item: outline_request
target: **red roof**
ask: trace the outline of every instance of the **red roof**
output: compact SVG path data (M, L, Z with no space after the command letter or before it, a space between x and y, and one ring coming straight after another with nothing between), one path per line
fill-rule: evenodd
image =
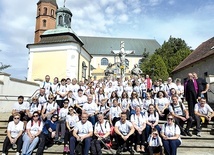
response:
M187 57L173 70L173 72L177 72L177 71L182 69L188 66L198 62L212 55L214 55L214 37L213 37L208 40L204 42L200 45Z

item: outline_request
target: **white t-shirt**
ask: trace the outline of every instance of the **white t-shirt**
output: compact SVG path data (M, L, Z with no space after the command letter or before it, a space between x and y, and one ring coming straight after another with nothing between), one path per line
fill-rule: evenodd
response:
M37 104L33 103L30 105L30 109L29 110L32 115L34 113L32 112L39 111L41 110L41 104L36 105L38 104L36 103Z
M79 119L78 115L72 115L74 116L68 115L66 117L66 123L67 121L70 127L74 127L79 120Z
M159 138L158 137L154 138L150 137L152 136L150 134L147 141L149 143L151 138L152 138L151 145L149 146L156 147L160 146Z
M48 95L52 92L50 91L51 89L52 84L53 83L49 82L44 81L41 86L41 88L45 88L45 94Z
M184 110L186 110L186 109L183 103L182 102L180 107L180 103L177 103L177 105L174 104L174 111L172 106L170 103L169 110L171 112L175 112L173 113L180 116L184 116ZM181 105L183 108L183 112L181 107ZM173 103L172 102L172 104L173 104Z
M156 114L152 113L154 114L148 114L148 112L146 112L145 117L146 115L146 119L149 121L147 122L154 122L159 121L159 114L155 111Z
M131 104L130 105L132 109L135 109L137 105L138 106L142 105L142 102L140 98L136 98L132 100L131 99Z
M105 113L108 109L109 111L109 107L106 105L102 105L104 106L100 105L97 109L97 111L102 112L100 113Z
M143 109L145 109L147 111L149 109L149 105L152 104L154 105L154 99L143 99L142 103L143 101Z
M61 108L60 107L59 114L59 118L64 119L65 121L67 114L68 116L68 108L63 108L65 107Z
M156 98L155 101L155 105L157 105L160 111L163 110L163 109L166 105L167 103L168 105L169 101L167 98L163 97L164 98Z
M20 105L17 101L15 104L14 102L13 110L22 111L30 109L29 108L29 103L28 102L24 102L21 104Z
M127 105L131 102L130 99L124 98L119 98L118 102L122 105L121 106L122 110L127 109Z
M166 124L163 124L161 130L161 134L162 132L165 136L170 137L172 137L176 135L176 134L179 135L180 135L180 129L177 124L176 126L174 123L170 125L169 126L167 122ZM181 141L180 137L179 140Z
M57 112L57 104L58 103L54 102L51 103L48 102L44 104L44 109L46 109L46 113L48 113L52 111L53 110L54 110L56 111L52 114L56 114Z
M74 128L75 131L76 129L78 136L83 136L89 133L89 132L93 132L93 127L91 122L87 121L83 124L82 123L80 120L79 122L77 122Z
M38 100L39 104L44 105L47 101L47 96L46 95L42 95L42 97L39 93L38 98Z
M124 90L127 92L129 98L130 98L133 91L133 87L131 86L127 86L127 88L126 86Z
M131 122L135 124L140 128L142 128L144 123L146 123L146 118L141 115L141 113L138 117L136 114L132 114L130 120Z
M203 108L202 106L201 108L200 103L197 103L195 106L194 111L199 112L199 113L204 115L208 115L209 112L213 112L212 108L206 103Z
M58 92L62 94L66 94L68 91L66 85L64 85L60 84L59 86L58 84L57 91ZM58 94L56 100L63 100L67 98L67 96L63 97L62 97L59 95Z
M85 103L83 106L83 110L85 110L87 114L90 114L88 115L93 114L94 114L97 109L97 104L93 102L92 103L88 104L90 103Z
M8 125L7 130L10 131L11 135L12 138L16 138L18 136L19 132L24 130L24 123L21 121L20 120L18 124L13 123L15 122L13 121L9 122Z
M122 111L120 107L118 106L114 107L114 106L110 108L110 114L112 121L114 117L120 117L120 115Z
M95 123L95 127L94 130L96 133L103 134L107 134L105 133L110 132L110 125L108 121L104 120L102 124L101 125L99 121ZM102 129L101 127L102 125Z
M29 132L33 135L35 135L39 132L37 131L42 131L43 127L43 122L41 121L39 126L39 122L34 123L36 122L34 122L32 126L32 121L28 121L26 128L27 129L31 131Z
M78 104L81 108L87 101L87 96L86 95L82 95L81 97L77 95L76 98L76 104Z
M126 120L124 124L123 124L120 120L116 122L115 127L118 127L119 131L125 136L129 134L128 133L130 132L132 126L133 126L131 122L127 120Z

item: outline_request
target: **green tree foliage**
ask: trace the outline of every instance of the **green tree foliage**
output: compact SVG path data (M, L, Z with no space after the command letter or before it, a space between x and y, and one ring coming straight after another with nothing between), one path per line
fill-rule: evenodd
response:
M169 75L167 71L167 68L162 58L160 58L162 57L156 54L153 54L152 56L145 60L142 64L142 70L144 74L146 74L150 75L150 77L154 80L156 80L160 78L165 80L167 79Z
M171 75L171 73L176 66L180 64L180 62L184 60L191 52L190 48L185 42L185 41L179 38L174 38L170 36L169 40L164 42L161 48L157 49L155 53L153 54L161 56L167 68L169 75Z

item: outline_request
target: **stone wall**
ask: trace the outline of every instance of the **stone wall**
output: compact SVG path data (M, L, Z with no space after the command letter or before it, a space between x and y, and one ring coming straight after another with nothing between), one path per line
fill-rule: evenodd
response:
M14 78L10 77L10 74L4 73L0 73L0 112L10 112L12 111L13 103L17 101L17 97L21 95L25 97L25 100L29 100L27 99L32 96L36 90L37 91L39 88L39 84L33 82L29 82L27 81Z

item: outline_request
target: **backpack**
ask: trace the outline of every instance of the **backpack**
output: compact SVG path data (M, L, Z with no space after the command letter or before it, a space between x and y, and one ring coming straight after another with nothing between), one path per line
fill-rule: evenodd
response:
M183 114L184 114L184 110L182 104L182 102L179 102L179 105L181 109ZM174 112L174 104L173 103L169 104L172 106Z

